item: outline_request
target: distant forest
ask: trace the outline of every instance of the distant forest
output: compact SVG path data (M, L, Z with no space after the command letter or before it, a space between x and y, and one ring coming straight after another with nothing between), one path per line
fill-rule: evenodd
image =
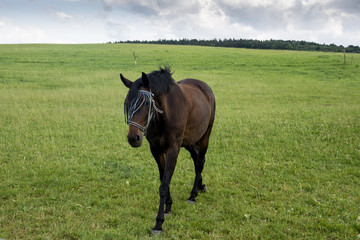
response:
M189 39L171 40L159 39L161 40L147 41L141 41L137 40L133 41L117 41L113 43L117 43L154 44L181 45L209 46L216 47L244 48L257 49L267 49L286 50L309 51L337 52L343 52L344 50L349 53L360 53L360 47L358 46L349 45L348 47L340 46L333 44L328 45L324 44L320 44L313 42L302 41L286 40L268 40L260 41L262 40L240 39L219 39L207 40Z

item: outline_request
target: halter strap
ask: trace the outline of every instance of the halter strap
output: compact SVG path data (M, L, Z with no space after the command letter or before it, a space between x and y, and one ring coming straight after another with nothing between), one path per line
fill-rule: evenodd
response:
M154 98L153 100L154 94L149 91L141 90L138 91L138 96L133 100L128 109L125 103L124 104L125 120L127 124L134 126L138 128L143 132L146 133L146 131L151 121L155 116L155 112L157 112L161 114L164 112L158 108L155 103L155 102ZM149 109L147 115L147 119L145 127L133 121L134 114L140 110L141 109L139 119L142 114L145 107L146 98L148 99L149 103Z

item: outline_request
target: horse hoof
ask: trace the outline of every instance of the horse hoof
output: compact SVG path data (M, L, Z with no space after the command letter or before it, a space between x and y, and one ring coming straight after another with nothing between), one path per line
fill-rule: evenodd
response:
M172 216L172 211L168 211L170 212L165 212L164 215L166 217L170 216L171 214Z
M196 204L196 202L197 201L193 200L188 199L187 202L190 204Z
M152 235L154 236L162 234L163 231L161 230L152 230Z
M207 190L207 188L205 184L201 186L203 187L200 188L200 192L205 193Z

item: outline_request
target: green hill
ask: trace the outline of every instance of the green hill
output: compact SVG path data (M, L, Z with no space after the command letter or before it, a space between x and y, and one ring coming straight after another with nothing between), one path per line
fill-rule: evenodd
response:
M209 192L199 195L197 205L188 205L186 200L191 190L194 174L193 162L185 150L180 153L172 182L173 214L166 219L162 238L181 239L356 239L360 232L360 94L360 54L348 54L345 65L342 53L307 52L137 44L100 44L96 45L0 45L0 239L150 239L151 228L155 222L158 204L158 171L147 144L139 149L132 149L126 141L128 126L124 123L123 102L127 91L119 79L120 72L132 80L165 64L172 65L175 81L189 77L203 80L213 88L217 102L217 111L203 176Z

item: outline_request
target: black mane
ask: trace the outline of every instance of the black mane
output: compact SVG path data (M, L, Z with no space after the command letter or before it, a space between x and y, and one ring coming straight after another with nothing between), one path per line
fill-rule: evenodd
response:
M149 83L151 91L156 95L160 95L169 92L169 87L176 84L176 83L172 77L172 75L170 67L166 67L164 68L160 68L160 70L154 71L148 74Z
M155 95L161 95L166 93L170 91L170 86L176 85L175 81L172 77L172 73L170 67L165 67L147 74L149 81L150 88L151 92ZM133 100L136 96L139 89L139 88L143 86L143 83L141 78L140 78L133 82L133 83L131 88L128 93L128 98Z

